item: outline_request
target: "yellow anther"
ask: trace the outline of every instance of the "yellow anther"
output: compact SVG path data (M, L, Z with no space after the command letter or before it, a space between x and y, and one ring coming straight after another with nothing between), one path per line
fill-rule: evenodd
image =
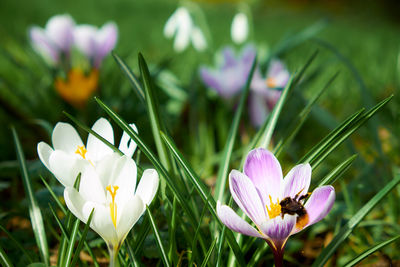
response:
M110 206L110 215L115 228L116 228L117 216L117 206L115 202L115 198L117 191L120 188L117 186L113 186L113 190L111 189L111 185L108 185L106 188L106 190L110 193L112 200L113 201L109 204Z
M270 219L272 219L280 215L281 213L281 206L278 198L276 203L277 204L273 203L271 195L269 195L270 205L270 209L269 209L267 204L266 208Z
M266 83L269 88L273 88L277 87L277 82L275 78L271 77L270 77L266 79Z
M81 156L82 156L83 159L86 159L86 155L87 151L85 147L86 146L78 146L77 150L74 152L77 154Z

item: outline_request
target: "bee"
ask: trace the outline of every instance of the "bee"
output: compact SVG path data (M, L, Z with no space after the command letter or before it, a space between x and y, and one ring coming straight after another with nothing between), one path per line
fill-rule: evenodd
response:
M308 193L304 195L299 194L303 191L301 190L300 192L296 194L294 198L288 197L284 198L280 203L281 207L281 215L283 219L285 213L286 214L293 215L297 214L298 216L296 220L296 228L301 229L305 227L309 221L309 217L307 212L301 201L307 198L310 194L311 193Z

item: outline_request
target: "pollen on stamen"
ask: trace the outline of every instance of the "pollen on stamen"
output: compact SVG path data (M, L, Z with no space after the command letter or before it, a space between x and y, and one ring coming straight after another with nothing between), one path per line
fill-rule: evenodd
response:
M275 204L272 200L272 198L270 194L269 197L270 203L270 207L269 209L267 204L266 207L270 220L280 215L281 213L281 206L278 198L276 203Z
M82 156L83 159L86 159L86 155L87 151L85 147L86 146L78 146L77 150L74 152L77 154L81 156Z
M266 83L269 88L273 88L277 87L277 83L275 78L271 77L266 79Z
M106 188L106 190L110 193L112 200L110 204L109 203L110 209L110 215L114 226L116 229L117 215L117 206L115 202L115 198L117 191L120 188L117 186L113 186L113 190L111 189L111 185L108 185Z

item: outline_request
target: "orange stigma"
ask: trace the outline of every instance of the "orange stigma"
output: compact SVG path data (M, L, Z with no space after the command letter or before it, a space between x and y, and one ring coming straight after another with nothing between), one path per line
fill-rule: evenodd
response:
M56 90L65 101L76 107L83 107L88 99L97 88L98 84L98 78L99 74L97 69L93 69L87 76L80 68L73 68L68 72L67 79L57 77L54 84Z
M269 195L270 205L270 209L269 209L267 204L266 208L268 213L269 218L272 219L280 215L281 213L281 206L278 198L276 203L273 203L271 195Z
M108 185L106 188L106 190L110 193L112 200L110 204L110 215L114 226L116 229L117 215L117 206L115 202L115 198L117 191L120 188L117 186L112 186L113 190L111 189L111 185Z
M277 82L275 78L271 77L270 77L266 79L266 85L270 88L276 88L277 86Z

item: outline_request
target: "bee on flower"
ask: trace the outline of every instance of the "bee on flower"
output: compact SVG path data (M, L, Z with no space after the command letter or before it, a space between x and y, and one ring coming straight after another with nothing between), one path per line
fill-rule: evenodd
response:
M99 29L92 25L77 25L70 15L56 15L49 19L44 29L37 26L30 27L29 36L34 50L40 54L50 66L56 70L56 76L54 79L54 85L55 89L64 100L70 104L78 108L83 107L91 95L98 89L99 73L99 69L104 58L115 47L118 37L118 30L116 24L112 22L107 23ZM72 50L76 50L80 56L86 60L89 64L80 64L81 60L75 60Z

